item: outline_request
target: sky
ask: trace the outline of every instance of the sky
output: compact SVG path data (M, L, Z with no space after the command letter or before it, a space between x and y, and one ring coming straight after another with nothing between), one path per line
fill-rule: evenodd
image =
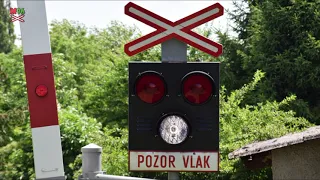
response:
M124 7L128 2L132 2L161 16L169 20L174 21L179 20L179 19L191 14L218 2L218 1L149 1L88 1L61 1L47 0L46 3L47 19L49 23L55 20L60 20L64 19L77 21L84 24L88 27L106 28L112 20L117 20L122 22L127 25L136 25L141 30L143 34L147 34L155 30L154 29L124 14ZM231 22L229 21L226 13L224 15L212 21L212 25L216 28L226 30ZM228 1L224 0L219 2L225 9L233 8L232 1ZM14 21L15 28L15 32L18 37L20 37L20 30L19 21ZM12 0L12 7L17 7L16 0ZM15 43L20 46L21 42L18 41Z

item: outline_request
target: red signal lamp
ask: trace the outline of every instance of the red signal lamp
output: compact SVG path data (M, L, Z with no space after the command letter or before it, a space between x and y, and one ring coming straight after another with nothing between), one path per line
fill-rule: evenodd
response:
M185 100L190 103L194 105L200 105L205 103L210 100L213 95L214 91L215 91L214 82L213 78L208 74L204 72L200 71L195 71L188 73L182 80L182 93Z
M141 100L146 103L150 104L154 104L159 102L163 99L165 95L167 90L165 81L161 74L157 72L153 71L145 71L139 75L135 83L135 93L139 98Z
M43 85L38 85L36 88L35 93L36 91L37 96L42 97L46 96L48 94L48 90L47 86Z

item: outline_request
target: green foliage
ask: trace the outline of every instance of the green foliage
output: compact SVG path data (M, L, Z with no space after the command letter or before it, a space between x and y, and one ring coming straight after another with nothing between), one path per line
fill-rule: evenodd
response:
M140 35L138 30L134 27L128 27L121 23L114 21L105 29L92 29L90 30L83 25L77 22L71 22L64 20L60 22L54 21L51 25L51 37L52 51L54 54L54 62L58 99L61 104L61 108L71 105L75 106L79 109L83 109L85 113L92 117L96 117L104 125L111 123L120 124L122 127L126 125L127 112L127 108L119 108L127 105L127 100L126 93L128 73L127 72L129 58L124 52L123 45L127 42ZM149 59L154 61L160 59L159 54L159 47L157 47L130 58L134 60Z
M25 124L28 113L27 104L26 91L25 86L26 84L24 76L24 70L20 55L21 51L15 49L12 53L8 54L0 54L0 94L1 92L0 101L0 147L4 145L12 140L12 134L14 127L20 124Z
M221 161L220 163L221 173L215 174L196 173L194 174L188 173L183 177L186 179L253 179L270 179L270 169L263 169L259 171L249 171L243 168L239 160L229 160L228 155L230 152L255 141L259 141L282 136L290 132L295 132L303 130L304 128L312 126L305 118L296 118L293 111L281 111L281 106L285 105L294 100L294 96L287 97L287 98L280 102L272 102L260 103L256 105L242 107L241 103L249 92L254 90L258 83L264 75L264 73L257 71L252 82L235 91L232 91L230 95L226 95L226 89L223 87L220 92L220 149ZM269 172L269 178L267 173L267 172Z
M10 1L8 1L0 0L0 20L1 18L0 25L0 53L7 53L11 52L14 46L15 36L14 31L14 27L12 21L11 23L11 18L9 13L10 3L11 5Z
M208 62L213 62L213 61L217 62L221 61L220 57L216 58L208 54L197 49L193 47L188 45L187 53L188 55L188 61L198 61L203 62L201 61ZM221 30L213 29L211 25L212 24L207 23L203 28L196 28L194 31L204 36L205 37L214 41L218 41L212 37L215 32L219 32Z
M73 173L81 167L81 166L73 164L76 158L81 152L81 148L89 143L93 142L102 134L101 127L102 129L101 123L97 122L95 119L88 117L84 114L79 112L73 108L68 108L64 110L60 110L60 123L63 154L64 161L65 167L65 172L68 177L69 178L73 177Z
M297 116L302 116L307 118L312 122L320 123L320 113L319 109L320 105L319 97L320 87L320 66L319 62L320 52L319 48L320 40L320 23L320 1L308 1L304 0L290 1L283 1L270 0L266 1L247 1L248 8L239 5L235 12L232 13L232 18L236 24L236 29L239 34L238 41L242 44L242 48L233 49L233 52L237 52L237 63L240 68L230 69L234 73L244 71L243 76L235 77L234 81L249 81L250 76L259 68L266 73L266 80L257 91L252 94L245 103L253 104L258 102L250 98L262 94L270 96L265 97L260 97L266 100L277 100L279 101L289 95L294 94L297 96L297 101L291 102L291 108L297 112ZM232 56L227 55L227 61L229 61Z
M266 140L284 135L291 132L295 132L303 130L305 128L313 125L306 120L307 119L294 117L295 113L292 111L282 111L280 106L286 105L295 99L295 96L290 96L279 102L273 102L259 103L254 106L247 106L243 107L239 106L247 93L254 89L259 80L263 77L263 73L256 71L254 80L240 89L232 92L230 96L225 95L225 90L222 90L221 95L221 110L220 115L221 119L221 129L220 133L221 139L221 144L220 148L223 153L221 153L222 157L222 161L221 166L226 165L226 170L232 170L232 166L227 166L231 161L227 160L227 155L229 152L249 143L256 141Z
M84 85L83 88L86 95L83 102L83 106L88 115L95 117L99 117L99 120L105 125L110 123L117 124L121 125L123 128L127 123L127 108L122 108L128 106L127 94L128 66L128 59L123 54L122 56L118 55L118 56L110 54L110 57L113 57L114 62L108 66L100 66L93 65L89 66L87 72L86 76L88 79ZM93 69L101 69L101 71L93 71Z
M228 48L224 48L222 56L220 57L221 67L222 71L220 71L221 83L225 86L228 91L228 95L229 94L231 90L237 89L247 82L247 77L250 76L247 72L243 70L241 59L242 59L240 53L240 52L245 50L243 43L240 42L233 38L229 37L227 33L225 32L217 31L220 43L224 45L224 47Z
M77 69L72 62L66 61L64 55L58 53L53 55L53 63L55 78L55 84L57 97L58 101L61 106L61 108L63 108L71 106L78 107L76 108L81 109L79 105L79 99L78 97L79 91L77 87L76 77L76 73Z

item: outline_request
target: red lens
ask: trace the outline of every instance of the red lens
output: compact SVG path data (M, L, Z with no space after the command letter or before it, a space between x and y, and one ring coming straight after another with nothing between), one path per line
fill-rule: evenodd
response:
M188 102L195 104L202 104L209 100L213 93L214 89L214 82L212 78L208 75L202 72L195 72L187 75L183 80L182 90L185 98Z
M146 72L148 73L144 73L138 77L135 88L137 96L143 101L150 104L159 102L164 96L166 91L166 86L164 81L160 74L159 74L155 72Z
M36 92L37 96L41 97L46 96L48 92L48 88L44 85L40 85L36 87Z

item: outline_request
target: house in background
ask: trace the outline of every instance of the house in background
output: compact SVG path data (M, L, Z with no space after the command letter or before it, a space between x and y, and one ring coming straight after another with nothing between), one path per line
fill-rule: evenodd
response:
M245 146L229 154L229 159L241 158L247 168L252 169L262 168L270 166L272 167L273 179L276 180L320 180L320 126L314 126L302 132L286 135L282 137L254 143Z

